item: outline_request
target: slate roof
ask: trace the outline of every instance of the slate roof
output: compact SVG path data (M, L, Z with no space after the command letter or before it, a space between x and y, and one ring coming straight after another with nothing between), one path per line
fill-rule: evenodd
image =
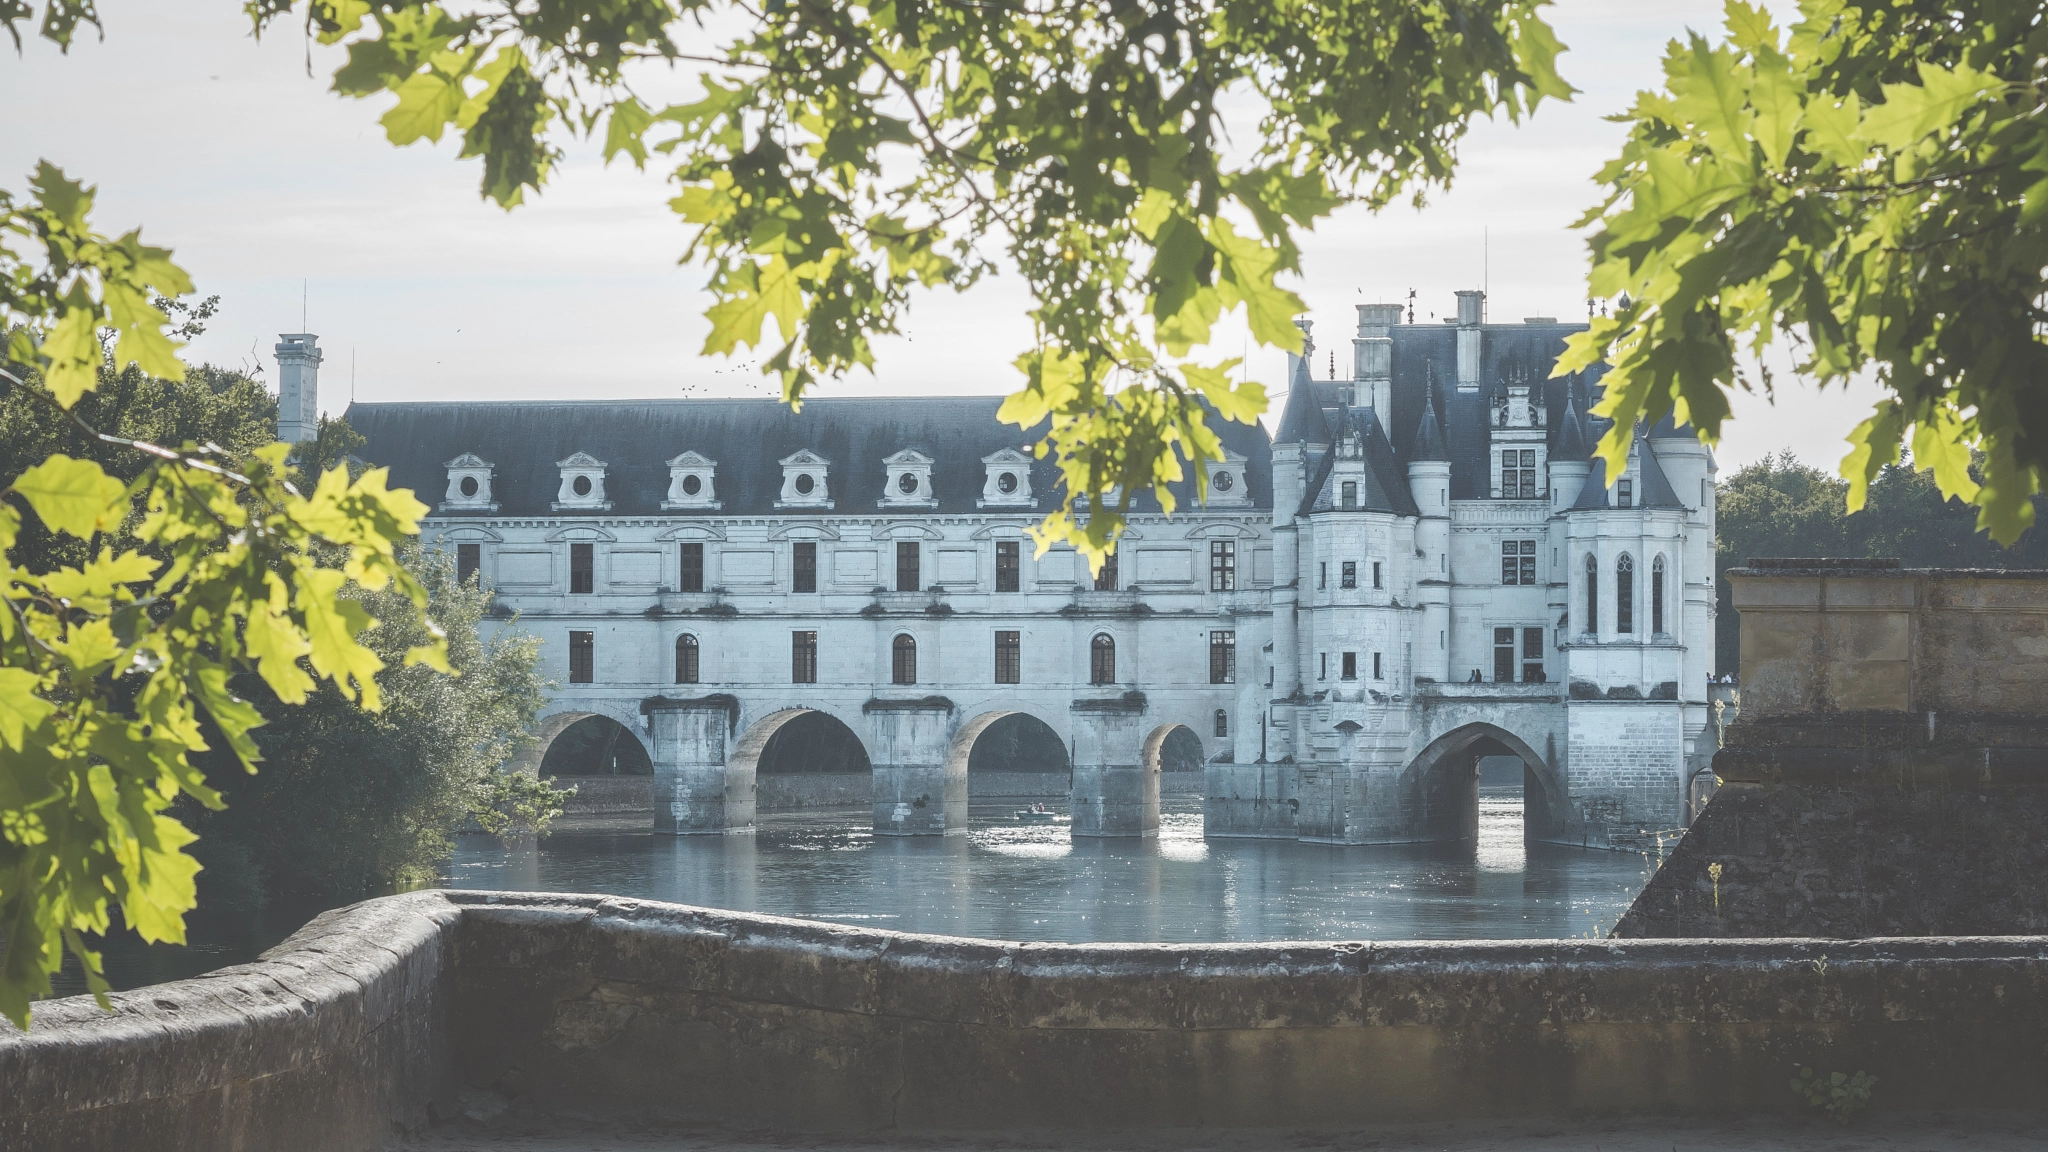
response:
M1687 507L1679 499L1639 428L1635 450L1637 484L1633 499L1634 507L1683 509ZM1572 506L1573 510L1592 510L1612 507L1604 459L1593 458L1585 485Z
M1361 440L1365 467L1358 496L1357 510L1391 513L1409 516L1419 515L1403 466L1396 461L1393 448L1372 411L1367 409L1345 414L1348 425ZM1335 510L1340 504L1339 480L1332 479L1339 452L1334 446L1318 462L1298 515Z
M439 505L447 485L446 462L470 451L494 465L493 498L502 506L498 513L445 513L524 518L599 514L552 511L561 478L556 462L582 450L607 462L606 496L614 504L610 517L645 515L675 517L791 514L773 507L783 488L780 460L806 448L829 460L828 487L836 515L907 517L977 513L987 474L982 459L1004 448L1028 448L1044 429L1023 430L995 419L1001 396L896 398L819 398L806 401L799 415L770 399L370 403L351 403L345 418L367 441L359 456L392 469L392 484L414 489L429 506ZM1208 421L1227 449L1243 455L1250 507L1271 509L1270 443L1262 427L1212 418ZM671 479L667 461L691 449L717 462L715 487L721 510L662 512ZM908 447L930 457L937 507L878 507L886 476L883 459ZM1052 460L1033 460L1028 470L1038 506L1007 511L1039 516L1052 507L1059 479ZM1196 508L1191 479L1171 485L1182 509ZM1147 492L1134 495L1133 509L1156 513L1158 504Z

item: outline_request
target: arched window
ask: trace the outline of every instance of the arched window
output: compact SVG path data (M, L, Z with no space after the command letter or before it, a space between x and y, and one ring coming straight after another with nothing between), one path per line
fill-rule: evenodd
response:
M909 685L917 683L917 646L914 637L907 634L899 634L894 639L892 645L892 683L900 685Z
M1653 635L1666 633L1665 612L1665 558L1660 554L1653 561L1650 590L1651 606L1651 630Z
M1599 615L1599 571L1597 561L1593 555L1589 553L1584 560L1585 590L1584 617L1581 631L1587 634L1597 634Z
M1116 683L1116 657L1115 642L1112 637L1106 634L1096 634L1091 644L1091 663L1090 684L1103 685Z
M684 634L677 638L675 648L676 659L675 672L675 682L679 684L694 684L700 682L700 648L698 639L692 635Z
M1633 560L1628 554L1622 554L1616 562L1616 633L1633 633Z
M1229 734L1229 721L1228 712L1224 709L1216 709L1214 715L1214 735L1218 738L1227 738Z

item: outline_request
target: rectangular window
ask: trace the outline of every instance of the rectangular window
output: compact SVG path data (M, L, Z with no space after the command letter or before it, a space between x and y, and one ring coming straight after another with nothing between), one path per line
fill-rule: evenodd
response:
M1536 585L1536 542L1532 540L1512 541L1502 541L1501 550L1501 561L1502 583L1508 585Z
M1373 589L1383 589L1382 566L1381 562L1372 562Z
M695 593L704 591L705 559L704 544L700 542L685 542L680 545L679 591Z
M456 560L458 584L467 584L480 572L480 544L472 543L462 543L457 545L457 555Z
M1318 562L1318 568L1317 589L1325 589L1327 585L1327 562Z
M1543 659L1544 631L1542 627L1526 627L1522 630L1522 680L1526 683L1544 683L1547 678L1544 670Z
M1210 632L1210 684L1232 684L1235 680L1236 651L1234 630L1219 630Z
M793 543L793 591L800 593L817 592L818 547L815 542L806 541Z
M570 592L576 594L585 594L594 592L594 545L587 543L571 543L570 548Z
M1373 679L1378 680L1383 678L1382 661L1382 653L1375 651L1372 655L1372 673Z
M1357 653L1348 651L1341 654L1341 678L1346 681L1353 681L1357 679Z
M1212 541L1210 547L1210 591L1231 591L1235 589L1235 541Z
M920 543L913 541L899 541L896 545L896 576L895 587L897 592L916 592L920 590Z
M1326 680L1327 676L1327 652L1318 653L1319 659L1318 681Z
M1112 551L1106 555L1101 566L1094 579L1094 591L1114 592L1119 588L1118 555Z
M999 684L1021 684L1021 632L1012 630L1000 630L995 633L995 682Z
M1341 484L1341 508L1347 511L1356 510L1358 498L1358 483L1346 481Z
M816 631L792 631L792 663L791 667L792 683L801 684L813 684L817 682L818 666L818 635Z
M996 546L996 592L1017 592L1020 588L1020 541L997 541Z
M1519 450L1504 450L1501 454L1501 494L1503 498L1534 498L1540 495L1537 479L1536 451L1532 449Z
M569 679L572 684L586 684L594 682L594 633L589 631L570 631L569 636Z
M1632 508L1632 481L1628 479L1623 479L1617 482L1616 491L1616 506L1623 509Z
M1495 627L1494 632L1494 682L1511 683L1515 681L1516 662L1516 630L1511 627Z
M1354 590L1357 586L1357 563L1352 561L1342 562L1341 577L1341 588Z

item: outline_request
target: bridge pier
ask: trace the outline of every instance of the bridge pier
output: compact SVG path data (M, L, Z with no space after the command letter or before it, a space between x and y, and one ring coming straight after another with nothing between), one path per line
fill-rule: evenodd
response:
M901 701L871 700L864 706L873 732L870 753L873 770L873 825L876 835L903 836L965 835L968 830L968 786L965 758L954 764L950 755L952 703L940 698Z
M1156 743L1164 738L1166 727L1147 739L1143 734L1143 701L1079 700L1071 705L1074 722L1070 835L1077 837L1156 837L1159 823L1159 766Z
M683 700L655 697L642 701L641 712L648 717L653 748L654 788L654 832L674 834L713 834L752 829L755 819L755 774L750 760L734 764L729 744L738 702L728 695Z

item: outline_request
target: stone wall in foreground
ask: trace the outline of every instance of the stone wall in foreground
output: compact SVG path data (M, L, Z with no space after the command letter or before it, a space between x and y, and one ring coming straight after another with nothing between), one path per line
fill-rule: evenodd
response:
M534 1111L619 1112L684 1121L825 1128L1330 1127L1386 1121L1636 1113L1786 1112L1804 1108L1787 1086L1799 1065L1877 1075L1877 1110L2036 1107L2048 1066L2048 939L1176 945L1025 945L917 936L604 897L418 892L332 912L253 966L118 996L114 1017L81 1000L42 1004L31 1036L0 1030L0 1145L9 1148L372 1149L398 1125L426 1124L462 1087L490 1090Z

